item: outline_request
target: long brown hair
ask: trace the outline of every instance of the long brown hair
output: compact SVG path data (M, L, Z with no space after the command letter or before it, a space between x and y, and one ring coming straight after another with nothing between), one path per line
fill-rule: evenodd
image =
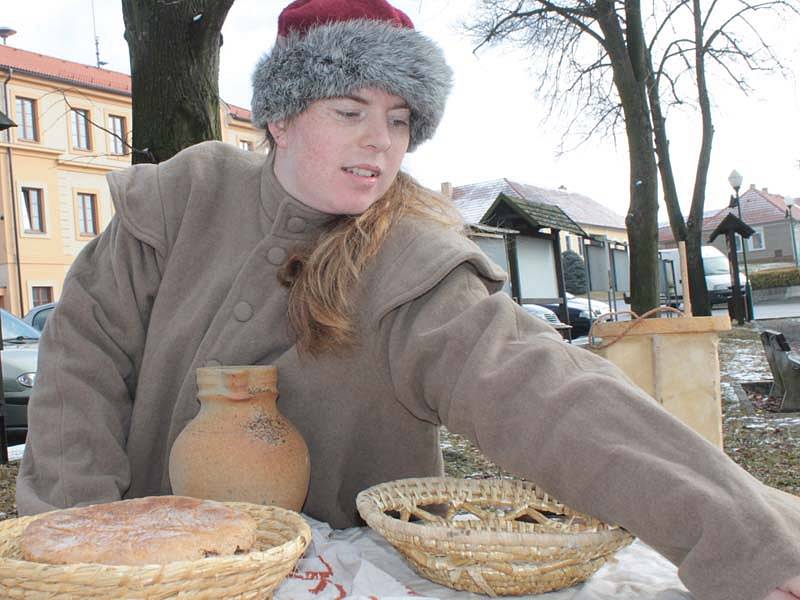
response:
M401 172L385 194L365 211L358 215L337 217L314 243L293 253L278 276L281 283L290 288L288 310L290 324L297 336L299 349L315 356L335 348L339 349L351 347L354 342L355 330L352 320L352 297L359 275L370 259L378 253L392 226L403 216L413 216L431 220L445 227L457 228L464 225L455 208L449 200L423 187L407 174Z

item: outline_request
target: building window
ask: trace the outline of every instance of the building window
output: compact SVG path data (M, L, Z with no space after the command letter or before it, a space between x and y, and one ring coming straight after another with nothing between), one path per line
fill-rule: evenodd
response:
M91 150L91 143L89 127L89 111L84 109L72 109L71 113L72 127L72 142L73 148L81 150Z
M765 249L764 236L764 232L763 227L753 227L755 232L748 240L748 249L754 251L763 250Z
M111 141L112 139L111 152L115 155L124 155L127 153L125 144L126 136L126 121L125 117L113 115L109 116L110 122L110 129L112 133Z
M34 307L53 302L53 288L48 286L32 286L32 303Z
M37 141L38 135L36 117L36 101L32 99L17 97L16 102L17 132L17 139L27 141Z
M247 151L252 151L253 149L253 142L248 140L239 140L239 145L240 149Z
M765 248L764 232L763 227L753 227L754 232L747 240L747 251L755 251L764 250ZM737 253L742 253L741 244L741 236L735 235Z
M97 234L97 222L96 197L94 194L82 193L77 193L78 210L79 232L81 236L92 236Z
M22 188L21 218L24 232L29 233L45 233L45 228L43 198L43 190L35 188L26 188Z

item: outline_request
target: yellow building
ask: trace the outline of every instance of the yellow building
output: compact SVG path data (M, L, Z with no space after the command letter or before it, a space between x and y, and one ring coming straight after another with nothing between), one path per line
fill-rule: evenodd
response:
M0 45L0 109L17 125L0 134L0 307L21 316L33 307L59 298L66 273L77 253L107 225L114 212L105 176L110 171L123 169L130 165L131 83L128 75ZM263 132L251 126L249 110L224 104L221 110L223 140L251 151L263 151Z

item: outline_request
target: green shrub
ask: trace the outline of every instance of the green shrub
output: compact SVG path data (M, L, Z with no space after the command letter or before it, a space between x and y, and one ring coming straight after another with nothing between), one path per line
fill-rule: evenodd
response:
M576 295L585 294L588 290L588 286L586 274L586 268L582 257L577 253L571 250L567 250L562 253L562 265L566 291Z
M753 272L749 273L751 288L755 290L764 289L786 287L800 285L800 270L795 267L772 269Z

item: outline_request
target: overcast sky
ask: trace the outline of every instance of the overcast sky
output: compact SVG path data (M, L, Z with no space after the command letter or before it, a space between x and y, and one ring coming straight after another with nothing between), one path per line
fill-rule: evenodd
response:
M568 190L583 193L623 215L628 207L628 160L622 131L615 146L612 139L594 139L559 157L558 150L565 123L556 120L544 121L546 107L533 95L536 84L529 74L529 59L517 50L491 49L472 54L473 43L459 30L459 23L469 18L473 0L394 0L394 4L408 13L419 30L438 41L454 71L455 85L445 117L435 138L407 157L406 168L423 183L437 189L443 180L459 185L504 177L552 189L564 185ZM800 92L796 76L785 79L773 76L750 79L757 91L747 97L716 81L712 90L716 131L705 207L718 208L727 204L730 192L726 177L734 167L744 175L743 189L753 184L783 195L800 196ZM96 63L91 0L3 0L0 24L19 32L7 40L10 46L92 65ZM220 91L225 101L250 108L250 74L258 58L271 47L275 37L277 16L285 2L278 0L236 0L223 27L224 43L221 56ZM689 211L700 126L695 115L671 113L670 142L684 213ZM130 73L120 0L95 0L94 5L101 60L108 62L106 68ZM789 63L793 74L800 74L800 39L787 24L777 24L767 33ZM658 220L667 221L666 212L662 205Z

